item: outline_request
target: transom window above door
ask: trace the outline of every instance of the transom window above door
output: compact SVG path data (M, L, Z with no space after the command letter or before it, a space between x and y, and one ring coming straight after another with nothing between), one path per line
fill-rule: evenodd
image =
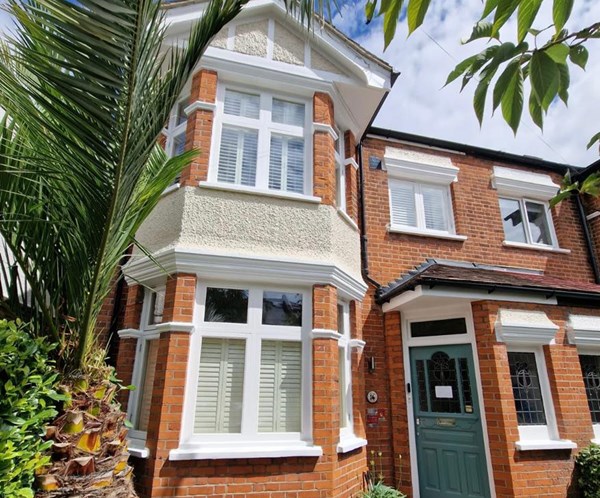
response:
M312 187L310 161L310 136L307 124L310 120L310 106L309 101L249 90L245 90L222 86L218 90L215 132L213 136L213 153L209 177L212 182L305 195L311 195Z

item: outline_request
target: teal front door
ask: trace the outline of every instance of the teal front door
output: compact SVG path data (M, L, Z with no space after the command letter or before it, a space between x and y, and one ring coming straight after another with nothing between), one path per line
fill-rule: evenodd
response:
M414 347L410 349L413 397L420 498L489 497L490 492L480 413L471 346L467 345Z

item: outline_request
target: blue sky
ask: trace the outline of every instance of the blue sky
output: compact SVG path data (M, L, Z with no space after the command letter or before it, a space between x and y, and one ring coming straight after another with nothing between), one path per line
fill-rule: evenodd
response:
M590 58L585 72L576 67L572 68L570 97L568 110L560 101L553 105L547 117L543 134L526 115L516 138L501 117L500 112L492 118L488 110L482 127L480 128L471 106L474 87L469 86L460 94L458 81L442 89L448 74L459 61L481 49L483 44L476 46L462 46L459 41L469 34L473 23L481 12L482 1L478 0L433 0L426 22L420 29L408 38L405 24L400 23L396 37L387 51L383 53L383 37L380 20L376 19L367 27L364 21L364 0L341 0L341 13L335 16L334 23L363 46L392 64L401 74L374 125L400 131L471 144L512 153L536 156L549 160L584 166L599 158L598 147L586 150L588 139L600 130L600 83L600 66L599 51L589 43ZM600 19L600 2L593 0L578 0L567 28L582 27ZM0 29L6 27L9 18L0 10ZM515 24L506 26L507 39L514 38ZM550 13L542 11L540 25L550 21ZM550 7L552 2L545 0L545 7Z
M448 74L458 62L482 49L485 44L461 46L460 40L469 35L473 24L481 13L482 2L478 0L433 0L424 26L407 38L406 24L400 24L395 39L384 53L381 20L376 20L367 27L364 22L364 0L345 0L341 6L341 12L333 19L336 26L360 43L364 47L392 64L401 74L375 122L377 126L514 153L537 156L549 160L577 165L586 165L599 158L598 147L586 150L588 139L600 130L600 85L593 83L600 81L600 63L597 50L589 43L590 55L587 72L575 67L571 69L571 87L568 110L560 101L553 105L548 114L543 133L525 116L516 138L502 119L500 111L492 119L489 104L481 129L472 109L473 87L468 86L460 94L458 81L442 89ZM600 19L600 2L592 0L582 0L576 2L568 28L580 28ZM539 27L550 24L550 1L546 0L540 15ZM516 24L509 24L504 31L507 41L515 38Z

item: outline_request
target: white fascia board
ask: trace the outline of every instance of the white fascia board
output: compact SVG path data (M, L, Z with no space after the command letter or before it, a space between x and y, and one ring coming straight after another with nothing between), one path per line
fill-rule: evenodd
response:
M517 310L507 309L500 309L498 313L495 329L498 342L503 342L512 344L533 345L537 345L550 344L554 339L559 327L550 320L544 312L538 311Z
M521 197L526 197L539 200L547 201L555 196L560 186L554 183L550 175L537 173L498 166L494 166L492 177L492 186L497 189L500 194Z
M285 285L299 285L330 284L337 288L341 297L358 300L363 298L367 289L366 284L333 264L316 263L309 261L285 259L279 260L261 257L234 254L212 253L190 248L172 248L154 256L160 267L147 257L131 260L124 268L127 283L142 283L149 284L160 279L164 280L165 274L182 273L194 273L205 279L231 280L252 282L263 281Z
M491 293L486 290L468 289L459 288L448 286L443 288L440 284L432 289L427 286L418 285L414 290L406 291L399 295L394 297L388 302L383 304L382 308L383 312L402 311L420 306L419 300L426 297L430 298L433 297L443 299L454 299L466 301L501 301L550 305L557 305L557 301L555 297L546 297L535 294L520 292L495 291Z
M600 317L584 315L570 315L569 320L566 327L568 339L570 344L574 344L580 346L600 346Z
M448 185L453 182L457 181L459 168L453 166L450 158L442 156L413 151L409 151L388 146L385 151L383 160L384 166L390 177L411 180Z

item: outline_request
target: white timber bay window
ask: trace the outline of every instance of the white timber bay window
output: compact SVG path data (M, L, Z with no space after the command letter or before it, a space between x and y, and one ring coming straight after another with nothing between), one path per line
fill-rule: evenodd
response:
M151 403L157 359L160 333L158 327L162 320L164 305L165 287L161 286L154 290L146 289L141 318L141 326L139 331L123 331L119 334L121 338L137 337L136 354L132 378L132 384L136 388L130 392L127 416L132 425L128 435L129 450L134 456L147 457L149 451L145 448L148 426L151 415Z
M389 231L419 235L430 236L462 241L467 238L456 234L453 215L450 185L457 180L458 168L454 167L448 158L429 154L405 151L387 146L384 158L384 164L388 174L390 217Z
M338 138L335 141L335 156L336 178L336 202L337 208L346 213L346 184L345 161L345 151L344 136L340 129L336 126L334 129Z
M173 460L248 457L317 456L322 454L321 448L312 445L311 430L311 290L217 284L203 284L198 287L195 320L196 327L191 341L182 432L179 448L170 453Z
M311 123L311 106L309 101L274 94L220 85L217 94L217 107L213 140L213 151L208 183L226 185L239 189L249 188L258 191L280 192L290 196L312 196L312 180L310 162L311 139L307 123Z
M519 439L516 443L516 447L519 451L553 449L572 449L578 447L573 441L560 439L558 431L543 347L550 344L559 328L543 312L500 309L495 327L497 340L507 344L507 353L519 433Z

